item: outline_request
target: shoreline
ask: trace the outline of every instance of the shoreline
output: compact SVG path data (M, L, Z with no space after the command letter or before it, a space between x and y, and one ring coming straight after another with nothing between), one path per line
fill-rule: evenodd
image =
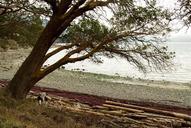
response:
M97 74L102 73L110 75L119 75L120 73L120 76L124 77L128 76L134 78L148 79L153 80L168 81L184 83L191 83L190 75L191 76L190 72L191 70L190 63L191 61L189 56L187 55L190 55L184 52L188 50L183 50L188 47L181 47L182 45L179 46L177 50L177 48L175 44L175 46L171 44L170 46L173 48L175 48L177 51L177 57L172 60L173 62L173 66L165 71L158 72L154 70L153 72L149 71L147 74L141 73L134 67L127 62L126 60L118 58L118 57L111 59L105 58L107 57L102 57L102 60L105 61L101 64L95 64L88 60L83 61L65 65L65 68L71 70L75 68L78 69L85 70L85 72L92 72ZM54 57L47 61L47 64L50 64L57 60L57 58L58 58L64 54L65 54L65 52L61 52ZM187 52L190 53L190 51ZM178 49L180 48L181 50Z
M107 127L139 127L191 127L191 108L187 108L179 107L164 105L159 104L150 102L143 102L145 101L140 102L124 100L116 99L105 97L84 94L80 93L64 91L55 89L35 86L30 92L25 103L20 105L24 110L25 116L23 117L33 117L34 111L39 113L43 113L39 118L41 123L43 116L47 121L47 117L51 119L58 124L57 121L65 123L64 119L59 117L67 117L73 118L75 122L71 123L71 127L77 122L79 125L79 118L82 122L82 124L95 124L102 127L104 127L100 125L103 124ZM47 92L49 99L44 105L37 105L36 100L37 96L42 92ZM2 86L6 86L8 83L8 81L0 81L0 90ZM14 116L16 111L18 113L17 109L14 108L10 111L6 111L6 113L9 112L12 116L12 112L14 112ZM18 118L22 116L16 116L18 122L23 122L22 118ZM33 124L37 123L32 120L26 120L34 123ZM5 110L4 107L6 106L1 106L1 110ZM30 116L29 115L32 110L32 115ZM54 124L53 127L58 126ZM33 106L31 109L30 106ZM54 118L58 117L60 118Z
M83 93L73 92L63 90L59 90L54 88L42 87L38 85L36 85L36 86L32 88L29 94L30 95L35 95L39 94L43 92L46 92L48 96L53 97L57 97L58 99L63 98L67 99L84 104L95 107L96 106L101 106L108 101L116 102L124 104L134 105L144 107L160 110L168 111L172 112L176 112L180 113L187 114L190 116L191 116L191 106L189 107L184 107L169 105L159 103L144 101L135 101L126 99L118 99L109 97L93 95ZM0 88L2 88L6 87L9 81L10 80L1 80L0 78Z
M126 99L140 102L140 101L160 103L168 105L173 105L183 107L191 107L191 83L182 83L166 81L147 80L130 78L128 77L112 76L101 74L89 73L78 71L70 71L62 69L58 69L46 77L37 84L43 87L53 88L63 90L71 92L84 93L91 95L103 96L108 97L119 99ZM30 49L21 49L17 50L12 50L10 53L6 52L4 53L4 57L1 56L0 59L2 63L0 65L0 79L12 79L13 75L18 68L19 63L21 63L30 51ZM6 65L9 69L3 72L4 68L1 67Z

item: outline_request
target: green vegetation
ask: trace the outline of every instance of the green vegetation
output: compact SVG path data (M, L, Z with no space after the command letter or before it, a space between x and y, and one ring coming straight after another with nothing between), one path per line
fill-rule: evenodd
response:
M94 1L84 0L80 1L70 0L67 2L64 0L45 0L41 1L35 0L33 5L29 0L24 1L20 0L15 1L11 0L7 1L3 0L0 4L4 11L0 15L3 15L3 21L9 22L11 23L2 23L3 27L9 27L3 31L4 39L7 39L7 36L15 40L21 44L27 44L31 45L35 44L31 53L20 67L7 88L7 94L16 99L21 99L25 98L28 92L36 83L61 66L69 63L73 63L87 59L91 59L95 62L99 63L102 62L101 56L105 56L111 58L118 56L125 59L141 71L145 73L151 70L167 70L171 65L171 61L174 55L173 53L168 51L168 50L164 45L160 44L163 40L163 36L171 31L169 24L172 13L166 9L158 6L155 0L146 1L142 0L142 4L139 4L135 1L124 1L126 0L114 1L109 0L103 1ZM67 51L66 55L61 58L53 64L43 67L43 66L47 59L63 50ZM48 51L55 42L61 35L65 37L63 44L65 45L57 48L47 54ZM46 15L47 23L42 33L41 31L42 23L41 18L45 16ZM112 14L112 18L107 18L105 11L106 7ZM109 25L103 24L101 17L105 17L105 21ZM29 8L25 6L29 4ZM39 12L41 9L47 12L41 11ZM11 33L14 29L15 33ZM16 12L11 10L17 10ZM17 21L13 23L12 21ZM79 52L80 54L76 56Z
M34 15L30 16L25 16L28 14L22 13L12 13L10 14L2 15L0 18L0 48L5 49L9 49L7 48L14 49L19 47L17 46L33 46L37 40L42 30L43 30L42 21L39 16Z
M89 19L83 18L77 23L73 23L66 31L62 38L63 42L68 42L77 43L77 41L80 41L80 43L84 43L89 41L96 42L96 41L99 42L108 34L109 34L109 29L105 26L99 23L99 21L94 19Z
M185 26L190 27L191 25L191 10L190 12L191 8L191 1L189 0L177 0L180 2L180 6L178 10L176 11L178 12L177 16L182 22L183 20L184 25L187 25Z
M14 101L15 100L5 98L1 96L0 99L0 128L96 128L100 128L104 127L104 126L98 123L100 119L98 117L94 117L86 114L81 115L79 114L64 110L59 110L54 108L50 108L44 105L38 105L36 101L31 99L28 99L19 103Z

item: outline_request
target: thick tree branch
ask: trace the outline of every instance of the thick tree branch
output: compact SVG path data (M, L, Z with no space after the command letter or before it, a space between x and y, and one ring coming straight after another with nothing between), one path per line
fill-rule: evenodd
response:
M71 48L76 45L74 42L73 44L62 46L61 46L58 48L57 48L54 50L46 54L46 56L45 56L43 61L44 63L47 59L56 54L63 50Z
M51 6L53 13L53 14L56 13L57 9L58 9L57 6L57 0L44 0L45 2Z
M78 47L78 48L73 50L68 53L62 58L52 65L48 67L41 71L40 72L38 78L41 79L45 76L61 66L62 65L67 64L70 56L75 55L73 54L80 53L83 49L84 51L86 47Z
M136 32L132 33L128 32L124 32L114 37L109 37L107 38L95 47L94 47L92 51L91 50L88 54L78 57L74 58L70 58L73 54L78 53L88 47L86 46L77 48L77 49L70 52L57 62L46 69L45 70L44 72L46 72L45 74L47 74L51 72L52 71L53 71L62 65L64 65L66 63L71 63L83 60L92 56L93 56L93 54L97 52L101 49L102 49L104 45L109 43L113 41L117 41L117 40L122 38L125 37L134 35L134 34L138 35L145 34L149 34L147 33L140 33ZM64 45L63 47L61 47L55 50L49 54L48 53L45 57L45 59L47 59L51 56L57 53L66 48ZM74 47L72 46L76 44L74 44L71 45L67 47ZM45 73L41 73L43 74Z
M63 15L64 14L67 12L70 7L70 5L71 5L73 0L61 0L61 3L59 5L59 14Z
M112 0L102 1L97 1L91 0L86 3L84 3L88 0L82 0L78 2L72 7L71 8L66 14L62 15L62 19L65 20L63 19L67 19L68 16L75 17L77 17L88 11L92 10L97 7L105 6L112 2ZM81 7L79 6L84 5ZM72 14L74 15L71 15Z
M70 58L68 59L68 63L71 63L83 60L88 58L92 56L93 56L93 54L99 51L103 46L104 45L108 42L103 42L98 45L91 51L85 55L78 57L74 58Z
M67 8L68 10L66 10L64 9L63 11L62 8L65 8L63 7L61 8L62 11L62 15L61 18L62 20L67 19L67 17L69 17L71 14L74 13L74 11L76 11L83 4L86 2L86 0L81 0L76 3L71 7L70 8ZM83 12L81 14L82 14ZM66 12L67 11L67 12ZM64 12L64 13L63 12ZM66 13L65 12L66 12Z
M58 68L62 65L69 63L77 62L78 61L83 60L92 56L93 56L93 54L99 51L103 46L104 45L113 40L115 39L108 38L104 40L94 48L87 54L79 57L74 58L70 58L70 56L75 55L73 54L80 53L83 49L84 51L87 47L87 45L83 45L82 47L78 47L77 49L73 50L67 54L62 58L52 65L48 67L42 71L41 72L39 78L40 79L42 78L53 71Z

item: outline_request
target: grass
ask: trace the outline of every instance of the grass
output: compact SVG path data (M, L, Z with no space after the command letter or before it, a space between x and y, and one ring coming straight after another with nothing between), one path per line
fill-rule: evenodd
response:
M59 110L54 108L50 108L44 105L38 105L36 101L33 99L28 99L24 101L19 102L0 96L0 128L105 128L105 126L104 125L100 123L100 117L98 117L86 114L80 114L69 111L63 110Z

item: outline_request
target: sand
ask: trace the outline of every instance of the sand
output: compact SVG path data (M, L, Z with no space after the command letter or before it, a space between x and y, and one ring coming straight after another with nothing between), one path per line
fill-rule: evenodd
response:
M67 91L77 92L90 94L95 95L121 99L125 99L139 101L149 101L158 103L178 106L187 107L191 107L191 83L182 83L163 81L144 80L140 79L132 79L128 77L112 76L105 75L99 74L87 73L76 71L70 71L62 69L58 69L49 75L39 82L38 81L38 86L48 87L55 88ZM9 50L6 52L0 52L0 79L11 79L18 68L22 62L26 57L29 53L31 49L19 49L17 50Z

